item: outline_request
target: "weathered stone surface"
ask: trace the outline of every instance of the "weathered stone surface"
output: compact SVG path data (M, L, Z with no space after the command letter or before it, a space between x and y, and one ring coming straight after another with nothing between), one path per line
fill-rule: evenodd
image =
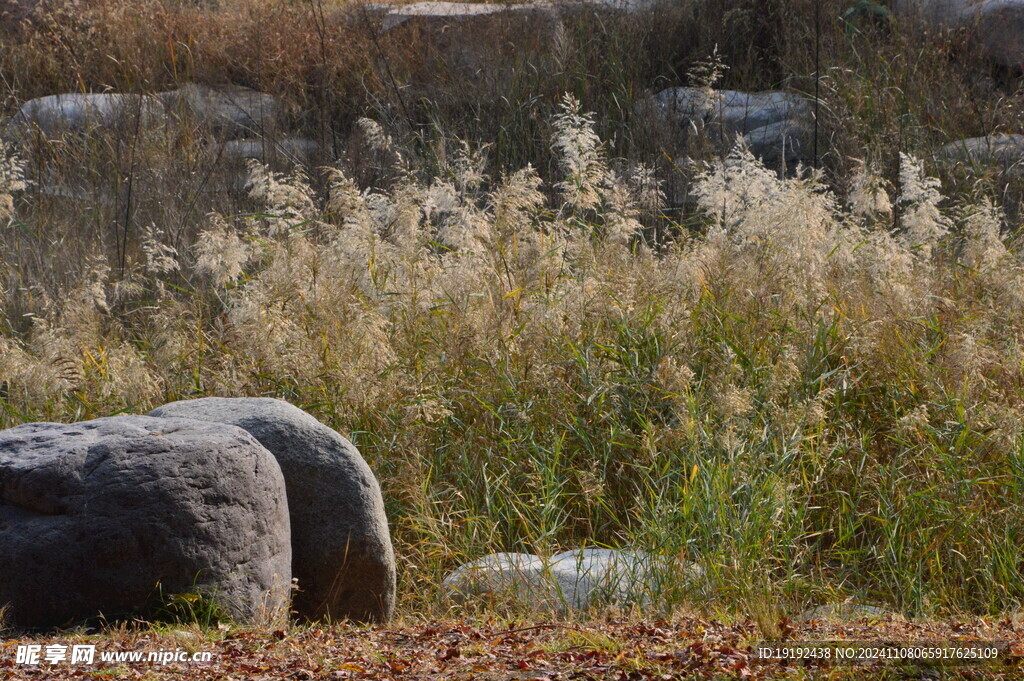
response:
M639 552L592 548L564 552L553 556L550 562L550 569L558 595L568 608L583 609L596 599L616 603L642 602L646 600L647 582L650 576L650 556Z
M895 11L899 14L938 30L968 29L980 49L990 58L996 62L1012 68L1024 68L1024 0L896 0Z
M552 557L550 561L550 571L554 581L559 599L569 608L584 609L598 602L605 602L621 604L649 602L660 590L660 584L668 573L677 571L688 580L701 575L701 569L693 564L680 564L675 561L641 551L589 548L563 552Z
M650 101L656 113L692 132L706 136L708 140L727 151L741 135L754 154L770 165L809 159L813 156L813 107L811 102L794 93L775 91L751 93L729 90L716 91L689 87L675 87L658 92ZM649 105L640 105L642 110Z
M29 100L23 104L10 124L23 133L37 131L49 138L56 138L66 133L86 133L98 128L133 127L137 122L146 127L164 119L164 108L156 97L132 94L96 93L66 93L47 96Z
M299 137L284 136L275 138L251 138L229 141L222 144L222 154L225 159L233 161L250 159L254 159L266 163L277 160L293 163L306 164L316 158L320 150L319 144L315 140Z
M581 609L604 603L619 604L646 603L659 593L663 581L675 579L693 580L701 575L700 568L640 551L591 548L564 552L547 559L529 554L515 553L491 554L461 566L448 575L444 581L447 592L456 601L463 602L476 598L513 598L522 605L543 611L561 611Z
M349 441L290 403L267 398L206 398L168 404L153 411L152 416L188 418L235 425L249 432L278 459L286 483L293 544L292 571L300 590L294 597L294 609L301 616L311 619L348 617L366 621L383 622L390 618L393 610L396 574L393 552L379 483L357 450Z
M689 87L672 87L657 93L654 97L654 102L663 113L684 122L697 121L709 127L718 126L728 135L745 134L758 128L790 119L809 119L812 115L811 103L797 94L780 91L770 91L751 93L729 90L711 90Z
M814 159L814 129L812 121L796 119L775 122L755 129L744 135L744 140L753 155L772 167L780 166L787 162L804 161Z
M256 134L271 134L280 126L284 111L281 102L274 96L241 86L234 85L210 86L188 83L175 90L156 95L171 111L179 116L190 118L202 127L207 128L224 138L236 138Z
M965 166L972 170L990 168L998 168L1010 173L1024 173L1024 135L1013 135L1001 134L988 136L963 139L944 145L939 151L937 155L939 161L950 166Z
M423 97L432 99L443 96L449 101L454 94L450 86L451 78L476 80L486 73L489 78L512 79L515 65L531 55L540 55L550 48L559 33L565 8L548 3L535 3L508 5L492 3L418 2L390 9L382 15L381 26L387 41L402 43L410 39L416 47L420 56L416 69L408 75L407 97L412 100ZM463 96L468 107L478 94L471 88Z
M443 582L447 593L453 600L465 601L475 597L482 597L508 595L514 592L531 592L536 597L548 597L548 589L544 579L546 564L542 559L532 554L520 553L497 553L487 555L458 567L446 577ZM541 593L533 593L540 586Z
M19 626L50 627L89 617L125 613L152 603L158 584L163 596L202 589L242 621L283 610L289 596L291 551L284 482L277 462L254 438L241 429L196 421L120 415L76 424L31 423L0 432L0 604L7 603L9 621Z
M481 83L488 92L500 92L518 87L526 70L537 68L545 69L572 42L566 38L577 31L592 31L609 22L650 24L657 20L653 12L642 11L668 0L585 0L581 1L540 0L520 3L438 1L389 7L374 6L373 11L380 23L385 54L390 48L416 51L417 59L406 63L400 86L401 97L407 102L423 99L445 102L445 106L479 108L480 88L452 88L452 81ZM386 70L387 66L382 56L379 69Z
M138 122L145 128L165 122L169 113L191 121L225 139L271 134L279 129L284 112L277 97L241 86L227 85L214 87L189 83L175 90L152 95L117 93L72 93L51 95L26 101L7 125L6 137L17 139L29 131L38 131L52 139L67 132L84 133L101 128L133 128Z

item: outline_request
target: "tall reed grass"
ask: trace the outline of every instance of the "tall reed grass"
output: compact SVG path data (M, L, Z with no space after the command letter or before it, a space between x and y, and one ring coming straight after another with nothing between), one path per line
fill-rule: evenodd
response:
M685 228L664 215L662 189L646 167L613 159L578 100L566 95L552 120L549 144L559 175L547 184L533 167L492 174L486 148L467 143L420 166L417 145L396 143L373 121L361 122L386 185L362 189L343 165L326 168L316 183L299 170L282 174L255 163L248 170L249 212L207 215L188 239L154 223L119 273L98 253L70 286L33 280L11 247L45 243L20 216L33 210L14 156L0 166L0 207L6 206L4 335L0 336L0 425L146 411L161 402L200 395L271 395L292 401L352 437L381 479L399 557L403 602L409 607L438 607L442 574L465 560L497 549L546 553L590 543L637 547L698 562L708 574L700 590L665 590L664 608L684 602L714 610L790 612L809 603L854 595L913 615L1011 610L1021 604L1024 474L1021 423L1024 263L1007 219L992 202L948 201L914 156L901 156L898 192L863 163L849 193L835 194L817 172L781 179L742 148L693 168L698 221Z

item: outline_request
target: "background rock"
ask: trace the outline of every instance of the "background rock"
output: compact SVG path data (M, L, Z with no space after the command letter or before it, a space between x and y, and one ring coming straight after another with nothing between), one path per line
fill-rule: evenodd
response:
M744 141L755 157L760 158L767 166L778 167L786 163L814 160L814 122L802 119L790 119L780 121L756 128L744 135ZM822 142L821 149L826 148Z
M754 154L770 165L778 165L785 161L809 160L813 158L814 117L812 103L800 95L781 91L769 91L752 93L730 90L715 90L687 87L674 87L659 92L648 102L640 106L641 110L651 107L660 116L692 133L704 135L724 152L730 148L741 135Z
M120 416L74 424L30 423L0 433L0 603L9 603L8 620L18 626L51 627L98 615L115 615L153 604L158 583L164 596L201 589L238 618L251 621L265 612L282 612L289 594L291 550L284 482L275 459L255 439L240 429L181 419L159 419L143 416Z
M897 13L930 27L946 30L968 28L976 44L989 58L1007 67L1018 69L1024 68L1024 0L897 0L895 7Z
M450 597L459 603L475 599L511 598L535 610L546 611L582 610L603 603L620 604L643 604L651 601L651 595L660 593L663 582L678 579L690 580L700 577L701 571L697 565L679 563L673 560L640 551L590 548L563 552L547 559L530 554L516 553L500 553L488 555L459 567L445 578L444 585Z
M945 145L939 149L937 156L939 161L949 166L960 165L968 166L972 169L988 167L999 168L1012 173L1024 173L1024 135L1015 135L1001 134L959 140Z
M544 585L545 562L539 557L532 554L520 553L497 553L487 555L458 567L445 578L443 583L448 596L454 600L463 602L472 598L507 595L512 591L525 592L535 591L539 585ZM541 593L533 593L534 596L547 597L547 588L542 586Z
M293 608L300 616L311 619L348 617L364 621L385 622L393 613L396 576L394 558L382 497L376 478L353 444L308 414L287 402L266 398L205 398L171 403L150 412L153 417L181 417L234 425L249 432L278 459L286 483L293 544L292 571L300 590L294 597Z
M505 12L518 13L526 11L536 11L536 7L528 5L507 5L487 3L427 2L420 2L407 5L391 8L385 14L382 26L382 31L388 31L411 19L420 18L435 21L444 21L483 16Z
M433 2L429 1L391 7L387 6L375 6L383 15L382 31L388 31L411 19L424 18L435 22L456 20L500 14L510 16L532 14L540 14L556 18L559 12L578 12L585 9L611 11L628 14L652 8L658 4L659 0L584 0L573 2L551 2L537 1L514 4L488 3L466 3L439 1Z
M224 158L229 161L253 159L268 163L279 160L294 164L305 165L317 157L320 151L320 146L316 141L308 138L285 136L280 137L250 138L227 141L221 145Z
M810 118L813 112L810 102L797 94L780 91L770 91L750 93L731 90L712 90L690 87L673 87L661 91L654 96L654 102L665 114L680 117L685 121L697 121L709 127L718 125L725 133L745 134L757 128L784 120Z
M156 97L132 94L98 93L68 93L51 95L30 100L23 104L10 123L23 129L21 133L38 131L48 138L56 138L66 133L85 133L97 127L110 128L134 126L137 121L148 127L164 119L164 108Z
M284 112L281 102L274 96L238 85L211 86L188 83L175 90L162 93L156 96L174 113L180 116L191 117L200 127L207 128L222 139L230 139L249 136L255 134L271 134L280 126Z
M641 551L598 548L589 548L563 552L552 557L550 561L550 571L556 585L559 598L568 608L584 609L598 602L625 604L632 603L643 604L651 601L651 595L661 593L660 584L669 573L678 570L691 579L701 574L700 568L692 564L682 565L668 559Z

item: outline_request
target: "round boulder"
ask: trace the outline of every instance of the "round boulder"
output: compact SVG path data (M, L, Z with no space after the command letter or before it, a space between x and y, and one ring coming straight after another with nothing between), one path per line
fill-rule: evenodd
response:
M188 418L235 425L249 432L276 457L285 478L291 522L293 558L292 571L299 588L292 605L298 615L311 620L346 617L362 621L386 622L393 612L396 575L394 557L379 483L357 449L346 439L305 412L286 402L268 398L204 398L170 403L151 412L151 416Z
M274 457L244 430L196 421L120 415L75 424L31 423L0 432L0 607L6 604L9 623L26 627L54 627L95 616L136 612L158 604L158 597L197 591L207 594L233 616L243 621L282 614L289 594L291 549L284 481Z

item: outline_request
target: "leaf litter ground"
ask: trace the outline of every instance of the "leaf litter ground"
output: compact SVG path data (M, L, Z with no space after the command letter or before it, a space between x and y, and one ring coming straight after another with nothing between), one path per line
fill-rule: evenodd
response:
M1001 642L1003 647L996 661L934 664L887 661L856 664L817 659L784 663L757 661L754 651L765 638L752 621L730 623L691 617L666 620L609 619L589 622L515 622L493 619L404 622L388 627L370 628L346 624L300 627L284 630L123 627L92 633L9 635L0 642L0 680L19 681L23 679L169 679L324 680L353 679L406 680L629 681L684 679L922 679L1024 679L1024 624L1016 619L912 622L892 617L874 620L793 622L785 618L775 625L775 636L790 642L839 641L871 642L879 646L903 643ZM17 646L96 645L96 660L92 665L48 664L16 664ZM156 651L210 652L210 662L174 662L164 665L153 662L102 662L101 652Z

